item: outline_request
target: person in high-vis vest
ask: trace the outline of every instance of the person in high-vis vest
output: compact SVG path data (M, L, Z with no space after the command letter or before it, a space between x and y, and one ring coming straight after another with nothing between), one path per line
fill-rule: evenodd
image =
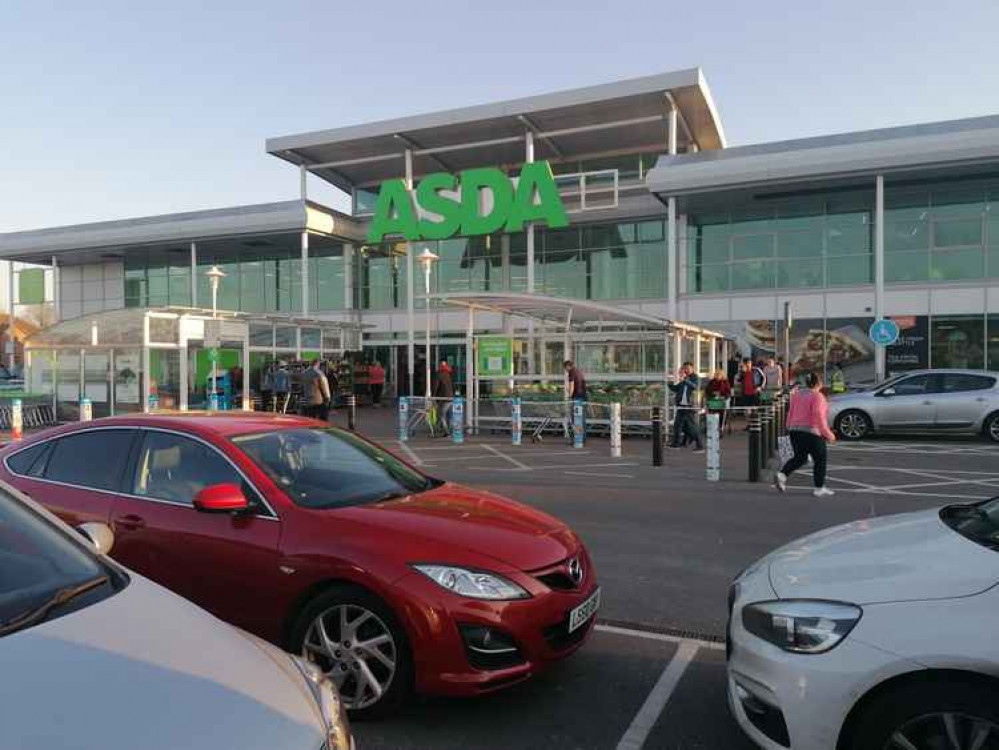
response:
M842 394L847 392L847 387L845 377L841 363L834 363L833 370L830 376L830 391L832 395Z

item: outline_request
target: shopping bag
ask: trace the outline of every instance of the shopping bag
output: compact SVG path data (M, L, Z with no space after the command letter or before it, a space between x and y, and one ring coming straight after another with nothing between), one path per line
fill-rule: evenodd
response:
M778 451L782 464L786 463L793 457L794 453L790 437L791 436L785 435L778 437Z

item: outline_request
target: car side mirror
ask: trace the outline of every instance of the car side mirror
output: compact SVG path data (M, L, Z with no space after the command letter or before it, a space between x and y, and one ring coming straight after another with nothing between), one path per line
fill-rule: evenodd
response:
M895 391L894 387L888 387L881 391L878 395L885 397L890 397L896 395L896 391Z
M225 483L205 487L196 494L193 500L193 504L196 510L207 513L239 513L249 510L250 505L241 488L237 484Z
M108 525L98 522L86 522L76 527L79 532L92 544L98 554L104 555L109 554L114 542L114 533Z

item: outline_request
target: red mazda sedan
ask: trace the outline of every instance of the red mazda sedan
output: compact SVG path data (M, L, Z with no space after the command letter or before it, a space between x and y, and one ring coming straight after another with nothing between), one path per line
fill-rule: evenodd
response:
M358 435L305 419L249 413L157 415L104 419L57 428L0 451L0 476L74 525L99 520L114 528L114 558L230 622L310 659L333 679L354 713L381 714L397 706L412 691L457 695L480 694L517 683L578 648L590 633L601 598L592 564L579 538L564 524L543 513L502 497L433 479Z

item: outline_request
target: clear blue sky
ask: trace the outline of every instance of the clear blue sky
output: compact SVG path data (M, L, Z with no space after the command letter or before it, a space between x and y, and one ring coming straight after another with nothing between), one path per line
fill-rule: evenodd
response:
M293 198L298 194L298 172L264 152L264 138L598 83L693 66L704 68L731 145L999 112L999 2L974 0L944 4L931 0L822 0L777 2L728 0L701 3L576 0L444 1L173 0L155 3L145 0L4 0L0 5L0 231L4 231Z

